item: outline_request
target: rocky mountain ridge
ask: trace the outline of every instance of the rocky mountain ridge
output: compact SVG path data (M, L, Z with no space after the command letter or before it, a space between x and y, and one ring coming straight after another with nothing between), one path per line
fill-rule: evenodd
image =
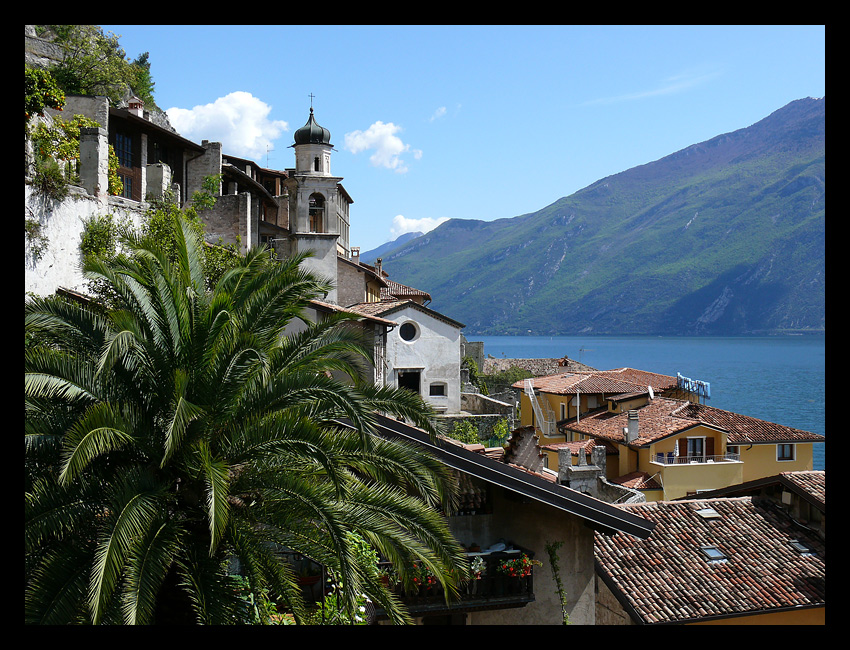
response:
M751 126L698 143L663 158L605 178L538 211L492 222L454 219L384 255L384 267L394 280L426 290L434 296L433 308L466 323L468 334L609 334L726 335L825 332L825 98L796 100Z

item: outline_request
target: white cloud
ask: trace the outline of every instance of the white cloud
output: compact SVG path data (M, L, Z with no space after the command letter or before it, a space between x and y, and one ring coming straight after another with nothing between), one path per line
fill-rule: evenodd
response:
M700 86L719 76L719 70L702 74L693 74L685 73L667 78L661 84L654 88L642 91L616 96L602 98L586 101L581 105L605 105L638 100L652 97L675 94Z
M432 230L449 219L446 217L413 219L407 218L402 215L398 215L393 218L393 225L390 230L392 238L395 239L403 234L410 232L421 232L426 233Z
M429 119L432 122L446 115L447 111L446 106L442 106L437 109Z
M224 153L259 161L263 160L268 150L274 150L273 141L290 129L288 123L281 120L269 120L271 106L247 92L237 91L217 99L209 104L196 106L192 109L172 108L166 110L170 122L182 136L194 141L208 140L222 143Z
M403 129L392 123L384 123L380 121L376 121L365 131L358 130L345 134L344 140L346 149L355 154L364 151L371 150L375 152L370 156L371 163L375 166L384 167L400 173L408 172L408 168L401 155L409 152L417 159L421 158L422 150L411 150L410 145L404 143L396 134Z

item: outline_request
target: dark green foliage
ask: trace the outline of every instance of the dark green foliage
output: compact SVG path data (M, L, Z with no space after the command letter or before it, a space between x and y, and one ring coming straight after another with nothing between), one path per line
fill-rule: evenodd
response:
M363 382L372 347L352 324L356 317L340 314L284 335L311 300L330 288L300 268L300 256L278 264L262 249L243 254L207 291L198 232L179 214L171 214L170 253L163 252L159 237L121 233L122 254L110 260L88 255L83 270L109 288L110 309L57 298L29 298L25 308L25 620L29 624L251 623L269 616L272 602L289 609L296 620L303 620L305 608L294 570L277 551L288 548L325 566L337 585L340 610L351 614L363 592L396 622L410 621L400 602L380 583L374 553L390 560L407 584L413 562L426 563L452 595L467 572L464 555L438 510L454 506L454 487L446 467L414 446L375 436L374 412L393 413L437 436L434 414L417 394ZM230 575L233 561L238 559L245 581Z
M32 69L25 67L25 122L29 121L32 116L43 115L45 108L62 110L65 105L66 99L64 94L49 71L37 68Z

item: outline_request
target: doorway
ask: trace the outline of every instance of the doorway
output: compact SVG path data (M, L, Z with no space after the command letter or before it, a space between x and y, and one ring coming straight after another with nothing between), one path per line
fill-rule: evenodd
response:
M417 394L421 394L421 370L397 370L397 383L398 387L407 389Z

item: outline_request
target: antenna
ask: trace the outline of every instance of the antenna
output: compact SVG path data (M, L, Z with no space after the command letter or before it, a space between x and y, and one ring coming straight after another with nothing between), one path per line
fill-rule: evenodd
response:
M588 349L583 346L579 349L579 361L581 364L582 360L582 355L585 351L589 352L592 351L596 351L592 349Z

